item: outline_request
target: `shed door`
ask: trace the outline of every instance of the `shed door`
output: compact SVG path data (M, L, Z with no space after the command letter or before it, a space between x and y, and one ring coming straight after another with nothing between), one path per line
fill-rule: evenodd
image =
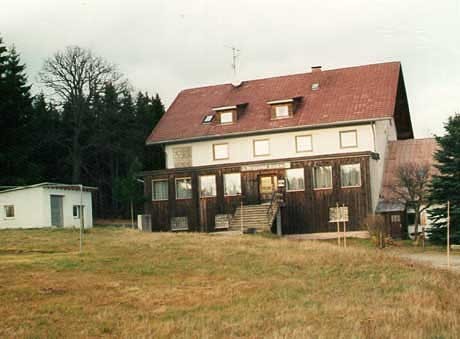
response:
M51 224L52 226L61 227L63 226L63 197L61 196L56 195L52 195L50 196L51 210Z
M390 233L393 238L401 238L402 232L401 218L400 214L390 214L390 223L391 227L390 229Z

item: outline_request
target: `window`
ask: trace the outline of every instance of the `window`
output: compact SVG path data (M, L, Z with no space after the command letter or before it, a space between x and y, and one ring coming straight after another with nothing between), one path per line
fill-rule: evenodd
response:
M361 181L360 164L348 164L346 165L342 165L340 166L341 174L341 187L354 187L361 186Z
M14 205L5 205L4 208L5 214L5 218L14 218L15 216L15 210Z
M349 131L341 131L340 134L340 147L343 148L351 148L356 147L358 146L357 135L357 131L355 130L351 130Z
M312 83L311 87L312 91L315 91L319 89L319 83Z
M277 105L279 106L275 106L275 116L276 118L280 118L289 117L289 106L287 105Z
M254 148L254 156L260 156L269 155L269 140L267 139L263 139L261 140L254 140L253 144Z
M305 186L304 181L304 169L302 168L296 168L294 169L287 169L286 172L286 190L289 191L293 191L304 190Z
M300 136L296 136L296 152L308 152L313 150L312 147L312 136L310 135L304 135Z
M228 111L226 112L221 112L220 115L220 120L221 124L225 124L232 123L233 121L233 111Z
M192 189L191 178L179 178L177 179L176 180L176 199L191 199L192 197Z
M394 214L392 215L391 216L391 222L394 223L400 223L401 219L400 221L400 215L398 214Z
M241 194L241 174L239 173L227 173L229 174L224 174L223 179L224 177L224 195L227 196L232 196L236 195Z
M216 179L215 175L208 175L204 176L200 176L200 197L215 197L216 195Z
M80 206L82 205L73 205L73 217L77 219L81 218L80 217Z
M214 115L213 114L209 114L205 116L203 120L203 123L211 123L213 121L214 117Z
M332 167L330 166L320 166L316 167L313 167L313 185L314 189L321 189L332 188Z
M222 144L214 144L213 147L213 156L214 160L219 160L228 159L229 157L228 144L226 143Z
M168 200L168 181L166 180L153 180L152 183L152 200L155 201L164 200Z

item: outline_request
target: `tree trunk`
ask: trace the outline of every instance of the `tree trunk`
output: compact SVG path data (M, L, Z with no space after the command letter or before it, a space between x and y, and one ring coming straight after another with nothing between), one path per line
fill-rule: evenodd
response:
M75 131L74 134L73 138L72 151L72 183L76 184L80 183L81 175L81 164L82 160L81 147L79 140L79 132Z
M418 246L419 238L418 232L419 220L419 214L420 216L419 206L415 206L416 210L414 224L414 232L415 242Z

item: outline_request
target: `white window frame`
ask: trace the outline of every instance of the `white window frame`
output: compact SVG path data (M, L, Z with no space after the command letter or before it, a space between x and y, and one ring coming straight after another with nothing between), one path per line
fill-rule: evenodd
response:
M169 183L168 179L153 179L152 182L152 201L167 201L169 198ZM167 197L165 198L159 199L155 197L155 183L157 182L166 182L167 188Z
M312 152L313 150L313 139L311 134L307 134L309 135L297 135L295 138L296 149L296 153L301 153ZM309 138L310 140L310 147L309 149L301 150L299 148L299 138Z
M192 182L191 177L178 177L180 178L175 178L175 196L176 200L188 200L192 199L193 195L193 186ZM183 180L188 180L186 179L190 180L190 187L191 185L190 192L190 197L178 197L178 195L177 182Z
M305 171L303 167L299 168L296 168L286 169L285 177L286 181L286 192L292 192L305 191L305 175L304 173ZM297 171L302 173L303 183L303 188L290 189L289 186L288 173L291 172L295 172L293 171Z
M254 139L253 142L253 155L254 157L258 157L269 156L270 154L270 139L266 138L264 139ZM267 144L267 153L257 154L256 149L256 144L260 142L266 142Z
M331 165L325 165L323 166L316 166L312 167L312 178L313 190L328 190L333 189L333 175L332 173L333 169ZM317 183L315 170L316 168L320 168L322 167L328 167L331 169L330 172L330 180L331 186L327 187L316 187Z
M210 174L212 175L201 175L199 178L199 192L200 198L215 198L217 195L217 188L216 175L214 174ZM213 177L214 180L213 181L214 185L213 186L214 191L213 194L207 195L203 195L202 192L202 181L204 177Z
M354 163L352 164L344 164L340 165L340 174L341 188L349 188L360 187L362 186L361 177L361 164L359 163ZM342 175L342 168L348 166L358 166L359 170L359 184L357 185L344 186L343 184Z
M213 160L228 160L229 158L229 144L227 143L220 143L218 144L213 144ZM217 153L216 151L217 147L221 147L222 146L226 146L226 156L224 157L217 157Z
M242 194L241 176L241 172L233 172L231 173L224 173L223 176L224 195L225 196L238 196ZM239 177L239 193L233 194L227 194L226 181L225 177L229 175L238 175Z
M339 134L340 148L343 149L350 148L354 148L358 147L358 133L356 129L352 130L348 130L340 131ZM344 144L343 140L344 142L343 136L352 133L354 134L354 144Z
M205 116L202 121L203 124L210 124L214 119L214 114L209 114L205 115Z
M287 118L290 116L289 109L289 104L281 104L275 106L275 118L278 119ZM280 112L283 107L283 112L281 115ZM285 108L285 112L284 110Z
M72 214L74 219L80 219L82 206L85 206L83 205L73 205L72 208ZM74 214L75 210L77 211L77 215Z
M233 111L223 111L221 112L220 113L220 123L223 124L232 124L233 122ZM226 118L226 121L224 121L223 117L230 117L230 119Z
M9 220L15 219L16 217L16 209L14 204L7 204L3 206L4 215L4 219ZM13 216L7 216L7 209L8 207L12 207L13 209Z

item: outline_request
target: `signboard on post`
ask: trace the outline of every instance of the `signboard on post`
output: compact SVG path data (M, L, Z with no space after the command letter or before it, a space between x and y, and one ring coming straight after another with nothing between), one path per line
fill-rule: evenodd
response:
M329 222L348 222L349 220L348 206L343 206L341 207L333 207L329 208Z

